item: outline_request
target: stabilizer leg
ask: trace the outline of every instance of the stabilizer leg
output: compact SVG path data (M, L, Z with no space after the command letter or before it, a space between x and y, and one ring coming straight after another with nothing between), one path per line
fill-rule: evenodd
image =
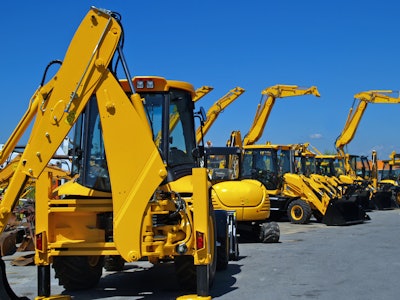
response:
M39 265L38 267L37 265L38 279L38 296L50 297L50 265Z

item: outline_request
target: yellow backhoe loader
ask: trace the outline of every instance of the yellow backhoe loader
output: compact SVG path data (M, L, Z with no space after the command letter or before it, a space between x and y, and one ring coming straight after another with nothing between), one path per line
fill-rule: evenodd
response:
M263 243L275 243L279 241L280 235L280 229L278 223L269 220L270 216L270 202L268 192L264 185L260 181L253 179L240 179L242 151L237 147L211 147L206 149L206 164L213 184L212 191L212 200L214 208L235 212L235 219L237 223L237 229L242 237L246 236L253 240L255 239Z
M337 178L332 178L321 174L318 169L319 165L317 163L316 157L316 153L315 153L309 149L309 143L305 143L301 144L293 144L291 145L294 151L294 163L298 174L302 174L309 178L313 181L316 186L319 186L327 192L332 197L336 197L340 198L343 196L342 189L339 188L337 184Z
M296 164L296 152L292 145L273 145L268 143L264 145L254 145L245 147L244 154L242 177L247 178L254 178L264 183L268 190L271 203L271 210L273 217L278 219L286 214L291 222L297 224L307 224L313 214L317 220L327 225L347 225L361 223L366 220L365 211L360 207L358 198L339 198L324 184L308 176L310 172L306 170L307 165L303 163Z
M264 103L259 105L252 126L242 142L240 132L232 132L231 137L227 144L229 146L241 146L244 152L242 166L241 178L252 178L261 181L267 188L271 204L271 211L274 217L278 218L286 212L291 222L301 224L309 222L312 212L327 225L345 225L364 222L364 212L360 210L358 204L354 201L342 205L337 197L333 197L330 191L324 186L299 173L294 170L294 148L289 145L256 144L262 135L276 98L286 96L313 95L319 97L319 93L316 87L311 87L307 89L302 89L297 86L289 86L279 85L262 91Z
M346 174L345 159L336 153L337 154L323 154L318 149L314 148L316 155L315 157L317 166L317 172L326 177L329 182L339 190L342 196L347 197L352 195L356 195L365 211L370 211L370 189L371 187L368 181L361 178L355 179L353 175ZM363 168L360 166L364 166L366 158L363 157L346 154L347 160L357 173L363 173Z
M233 212L233 218L232 222L236 223L240 234L248 236L264 243L275 243L279 241L280 235L279 225L275 222L270 222L267 220L270 215L270 206L268 194L265 187L258 181L249 179L241 180L238 178L240 171L238 168L241 157L240 149L229 147L208 147L206 150L206 158L205 162L208 169L212 184L212 200L214 208L226 210L229 213ZM204 136L209 130L223 110L245 92L244 88L235 87L211 106L206 115L206 120L197 130L196 135L198 143L203 142ZM238 250L230 249L232 259L238 259ZM232 240L237 236L233 230L228 231L234 235L230 238Z
M380 210L385 209L399 208L400 200L400 194L399 177L395 170L400 165L399 158L400 156L393 151L390 155L390 160L382 160L382 168L380 173L378 167L378 158L377 153L374 149L372 152L370 164L371 164L370 177L372 182L372 186L379 191L385 191L391 195L390 199L390 203L384 203L383 207L381 202L374 202L375 208Z
M344 160L346 174L364 186L367 186L370 193L370 200L366 208L372 208L385 209L393 207L393 203L391 200L391 193L385 189L384 190L374 187L371 183L370 178L365 178L365 176L369 176L369 172L363 171L359 167L360 164L365 168L369 168L369 163L365 163L367 159L356 155L347 154L344 148L352 141L354 137L363 115L369 103L390 104L396 104L400 103L400 98L391 96L395 94L395 92L391 90L371 90L358 93L354 96L353 106L350 109L345 125L341 133L335 141L335 145L339 157ZM358 167L361 172L356 172ZM356 108L354 108L357 102Z
M301 184L299 179L304 182L303 189L298 195L311 207L312 213L317 220L329 225L345 225L361 223L365 220L371 220L361 206L361 200L358 195L350 194L343 194L341 189L335 185L335 180L330 179L320 174L317 169L318 165L316 161L316 154L312 152L308 149L308 143L304 144L295 144L290 147L293 154L280 155L281 158L285 158L293 159L292 165L294 169L288 169L284 172L284 186L291 182L293 187L293 182L297 182L297 188ZM303 217L302 209L295 210L290 210L291 218L295 219L297 214ZM283 190L289 190L286 185ZM292 191L298 190L295 188L291 188ZM286 145L284 152L288 149ZM291 180L288 179L290 176Z
M196 92L191 84L152 76L131 77L122 49L123 30L118 13L92 7L80 24L54 77L47 81L45 73L41 84L31 99L27 112L17 126L0 154L0 160L8 155L33 121L28 142L0 204L0 228L2 232L29 178L36 178L35 221L35 263L38 269L38 299L71 299L66 295L51 296L50 287L50 266L54 268L55 275L66 290L93 288L101 278L105 255L120 257L127 263L147 258L153 264L163 260L174 261L178 280L186 288L193 288L196 294L180 297L194 299L210 299L209 290L214 278L217 264L217 220L210 198L210 186L205 168L197 167L202 159L203 151L196 146L193 98ZM55 188L52 184L53 175L45 168L66 136L71 136L73 146L70 153L72 160L71 180ZM19 299L8 284L4 261L0 259L0 299ZM120 62L126 78L119 79L111 61ZM179 114L179 119L171 131L170 118L171 113ZM223 219L227 212L221 211ZM161 138L156 140L160 131Z

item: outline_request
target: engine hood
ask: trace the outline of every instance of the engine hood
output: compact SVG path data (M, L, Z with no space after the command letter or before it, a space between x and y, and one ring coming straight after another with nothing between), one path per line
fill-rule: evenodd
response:
M259 205L268 197L266 188L258 181L254 180L244 180L240 181L226 181L217 183L213 185L212 190L212 197L221 202L225 206L234 208L235 207L254 207Z

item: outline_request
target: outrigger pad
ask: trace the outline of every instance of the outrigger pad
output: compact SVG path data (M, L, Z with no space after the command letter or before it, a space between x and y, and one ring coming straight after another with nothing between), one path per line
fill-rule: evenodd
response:
M392 192L390 191L376 191L378 192L374 193L371 200L372 200L372 209L376 209L380 210L391 209L395 208L395 206L392 201Z
M366 219L366 214L360 203L360 198L356 195L350 196L352 197L341 199L335 198L330 201L325 214L322 220L323 223L329 226L335 226L356 224L363 223Z
M19 297L14 293L9 284L7 279L6 272L5 264L2 258L0 256L0 274L1 278L0 289L0 299L9 300L29 300L29 298L25 297Z

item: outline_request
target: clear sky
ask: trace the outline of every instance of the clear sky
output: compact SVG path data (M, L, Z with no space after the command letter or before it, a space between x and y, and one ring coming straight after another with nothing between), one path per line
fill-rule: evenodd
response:
M215 89L199 102L206 110L218 99L238 85L247 91L221 114L207 135L205 140L211 140L214 146L224 146L232 130L239 130L246 135L252 122L263 89L278 84L317 86L322 97L307 96L278 99L273 109L260 142L271 141L275 143L297 143L308 142L323 152L335 150L334 143L343 128L355 94L362 91L382 89L400 90L399 19L400 1L347 0L325 1L321 0L251 1L180 0L176 1L84 1L72 0L68 1L43 0L39 1L7 1L2 3L1 76L2 105L0 143L5 142L25 111L31 96L40 83L45 66L53 59L62 59L76 29L92 5L120 12L125 33L125 54L132 75L159 75L170 79L188 81L197 88L207 84ZM354 138L348 146L348 152L370 156L373 149L377 150L379 159L386 159L392 150L400 151L398 120L400 105L388 104L370 104L367 108Z

